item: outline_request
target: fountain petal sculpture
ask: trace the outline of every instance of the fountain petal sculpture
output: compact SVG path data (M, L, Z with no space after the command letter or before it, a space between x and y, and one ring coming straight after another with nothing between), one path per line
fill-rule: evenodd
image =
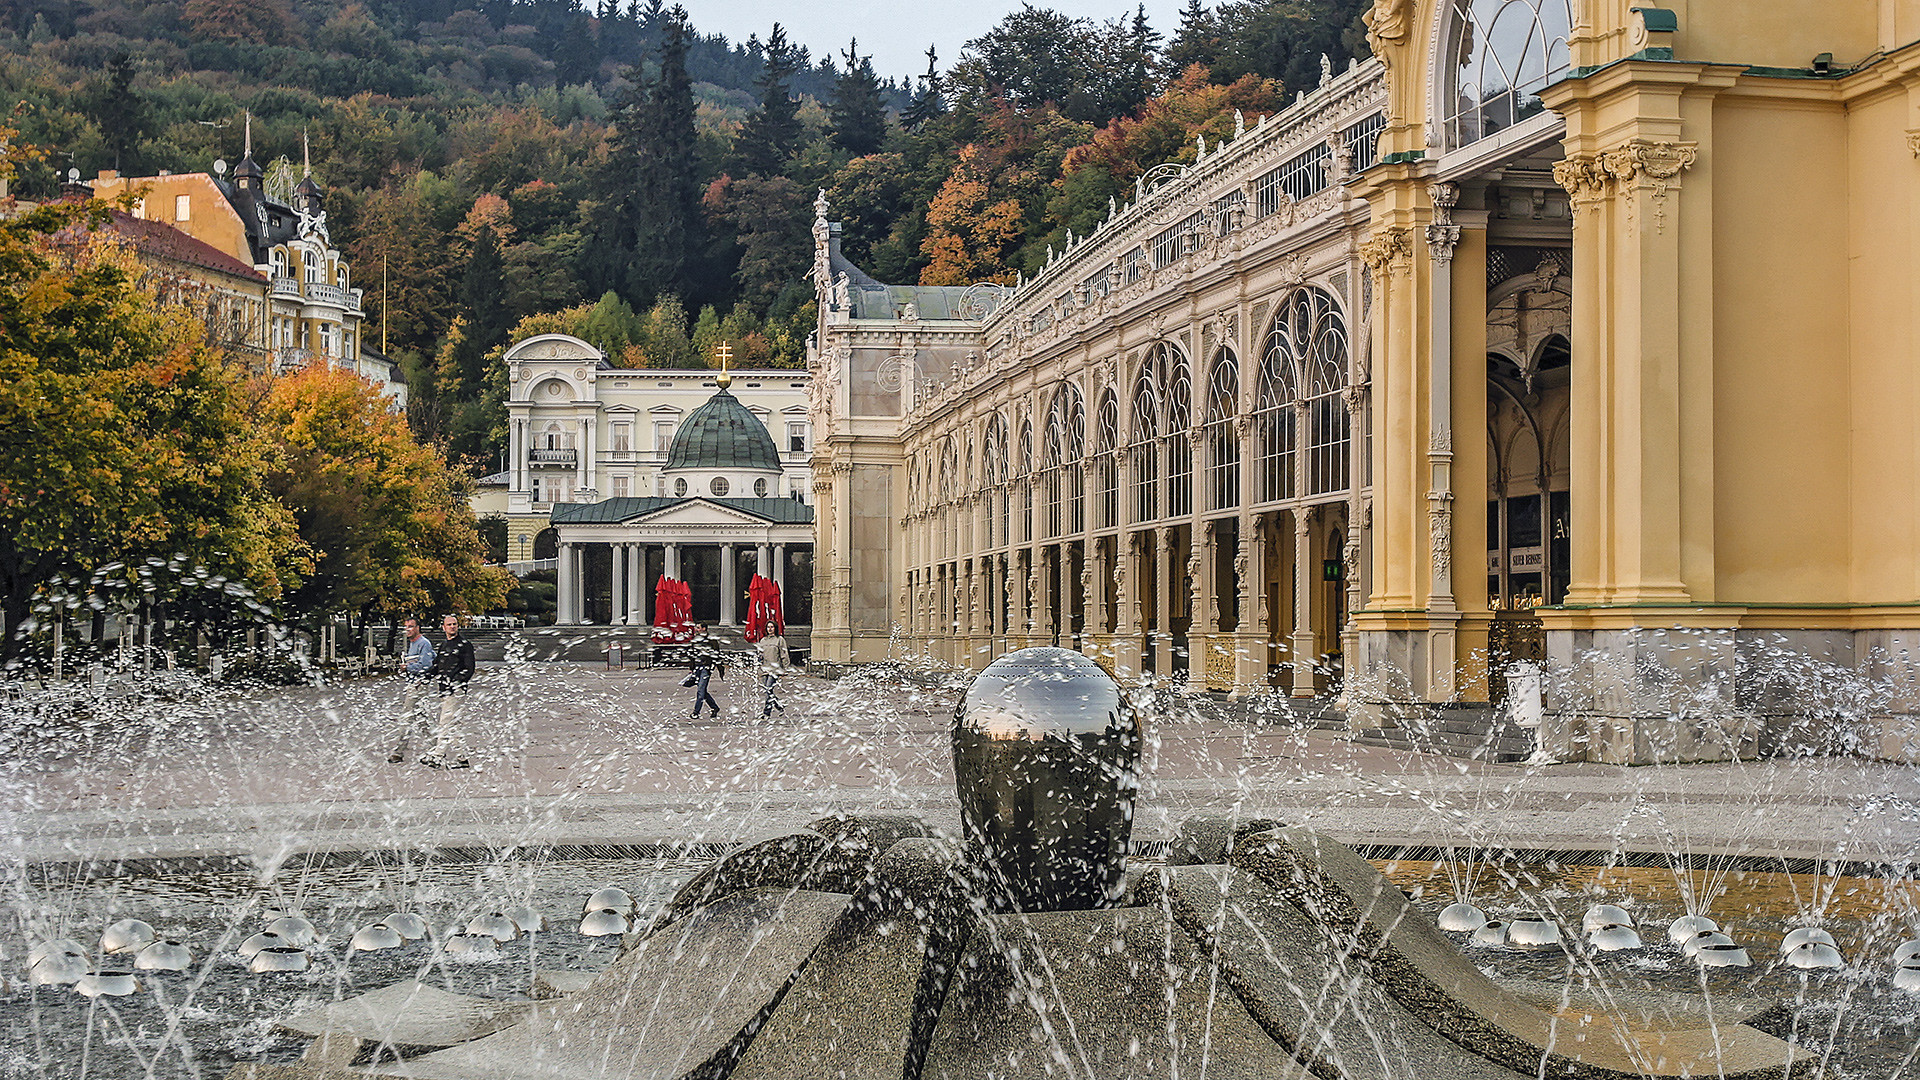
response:
M1905 941L1895 948L1892 957L1893 963L1900 964L1911 958L1920 957L1920 938Z
M519 930L525 933L536 933L546 929L546 921L544 916L530 906L519 906L508 910L505 914Z
M1552 920L1536 916L1512 920L1507 927L1507 942L1510 947L1533 950L1559 948L1563 937L1559 928Z
M445 952L450 955L463 956L473 959L493 959L499 957L498 942L492 936L480 934L452 934L445 938L442 944Z
M242 959L250 960L261 951L269 948L290 947L297 948L293 942L272 931L262 931L251 936L243 941L236 951Z
M87 950L82 944L71 938L58 938L35 946L29 951L28 962L30 966L49 956L61 954L85 957ZM1896 962L1902 957L1896 956Z
M119 997L131 995L139 989L139 984L132 974L121 972L88 972L73 983L74 991L86 997Z
M311 921L300 915L285 915L271 921L266 928L267 932L274 933L295 946L303 948L313 945L318 941L317 929Z
M1907 959L1896 966L1892 981L1896 989L1912 992L1920 992L1920 956L1914 956Z
M1668 931L1669 940L1674 944L1684 946L1685 942L1703 932L1713 932L1719 929L1714 920L1701 915L1683 915L1674 920Z
M1632 928L1635 924L1631 914L1621 907L1610 904L1597 904L1590 907L1583 916L1582 927L1583 932L1589 933L1605 927L1616 926Z
M521 928L510 918L503 913L495 912L485 915L477 916L468 922L465 931L466 935L488 937L499 943L511 942L523 934Z
M628 892L616 887L607 887L596 891L587 898L583 905L583 914L599 910L616 911L629 915L633 914L636 909L636 902Z
M1474 930L1469 940L1474 945L1484 947L1503 947L1508 943L1507 922L1490 919Z
M249 971L256 973L283 972L301 972L307 970L311 960L303 948L285 944L262 947L249 958Z
M349 949L353 951L379 951L402 947L404 940L400 934L390 926L383 924L375 924L357 929L349 941Z
M32 962L29 967L29 980L32 985L72 985L89 973L86 957L78 954L62 952L51 952Z
M1782 961L1789 966L1802 970L1837 969L1845 966L1844 958L1836 946L1822 941L1806 941L1783 953Z
M630 929L627 917L619 912L606 909L588 911L583 917L579 927L579 934L590 937L600 937L624 934Z
M1590 947L1599 952L1614 952L1635 950L1643 947L1642 939L1636 930L1629 926L1613 925L1605 925L1590 931L1587 936L1587 941Z

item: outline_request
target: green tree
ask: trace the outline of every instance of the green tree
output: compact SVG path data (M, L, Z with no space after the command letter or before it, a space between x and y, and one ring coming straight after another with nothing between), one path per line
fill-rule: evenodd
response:
M140 141L150 128L150 111L144 99L132 86L136 73L131 54L120 50L108 58L106 78L96 91L92 115L112 153L116 170L136 169L141 163L135 154Z
M1204 7L1200 0L1187 0L1186 6L1182 9L1180 24L1164 55L1164 69L1170 78L1177 78L1189 68L1198 65L1210 71L1219 58L1222 47L1221 30L1218 18Z
M705 204L711 216L734 232L741 252L736 277L743 300L764 310L790 284L805 274L811 257L812 243L810 232L811 200L805 190L787 177L748 176L737 181L724 177L709 188Z
M184 307L164 305L141 281L140 265L122 240L86 230L104 223L104 208L56 202L0 219L0 479L0 656L17 655L33 596L56 575L81 576L108 565L177 555L250 582L268 598L297 583L303 562L291 519L263 488L264 448L245 406L240 378L207 343L207 329ZM0 177L10 170L6 151L0 151Z
M937 52L931 45L926 53L928 64L927 72L919 78L914 94L901 118L902 127L910 131L918 131L933 120L945 115L947 110L944 94L943 80L937 68Z
M887 130L885 105L879 81L873 69L870 57L858 55L856 39L844 54L845 68L836 81L829 111L829 127L833 143L855 158L878 152L885 143Z
M776 22L763 51L763 68L755 83L759 106L743 125L735 144L735 154L744 173L770 176L780 174L799 145L803 129L799 116L799 102L791 94L790 83L801 62L797 50L787 42L785 29Z

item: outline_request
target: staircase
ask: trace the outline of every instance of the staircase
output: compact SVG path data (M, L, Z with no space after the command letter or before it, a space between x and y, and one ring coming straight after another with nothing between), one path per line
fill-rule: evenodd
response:
M1488 704L1439 703L1404 717L1400 726L1359 730L1350 735L1351 742L1494 763L1512 763L1526 760L1535 749L1533 733L1509 722Z

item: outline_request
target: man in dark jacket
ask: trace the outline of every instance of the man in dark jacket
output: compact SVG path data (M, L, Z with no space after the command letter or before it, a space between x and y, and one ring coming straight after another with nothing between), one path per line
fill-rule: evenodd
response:
M449 755L459 741L457 729L465 695L475 667L473 644L461 634L458 616L448 615L443 620L444 642L436 649L430 674L438 681L441 703L437 741L433 751L420 760L430 768L464 769L471 766L464 753L450 760Z

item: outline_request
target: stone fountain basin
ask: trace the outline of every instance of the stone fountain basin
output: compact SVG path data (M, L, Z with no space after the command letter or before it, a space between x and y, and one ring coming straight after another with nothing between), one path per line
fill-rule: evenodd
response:
M448 1080L693 1080L827 1076L964 1080L1072 1075L1122 1079L1183 1073L1220 1078L1511 1078L1546 1074L1599 1080L1662 1076L1785 1077L1794 1057L1788 1044L1730 1018L1632 1008L1588 1015L1549 1012L1486 978L1393 884L1351 850L1306 829L1243 831L1180 853L1185 864L1131 876L1130 907L1037 914L992 913L970 903L965 853L907 819L836 819L738 850L695 878L607 970L573 997L540 1004L519 1022L448 1048L365 1069L314 1054L297 1065L240 1065L229 1076L249 1080L342 1080L372 1076Z

